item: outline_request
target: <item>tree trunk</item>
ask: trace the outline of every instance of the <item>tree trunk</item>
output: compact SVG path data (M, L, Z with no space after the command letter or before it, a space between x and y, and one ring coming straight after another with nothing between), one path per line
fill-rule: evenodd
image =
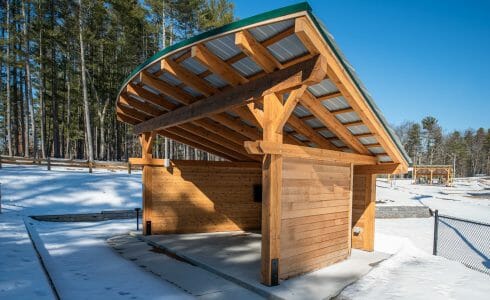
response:
M93 151L93 145L90 121L90 110L88 100L85 63L83 38L82 23L82 0L78 0L79 10L78 22L79 28L80 57L81 65L82 90L83 92L84 115L85 119L85 129L87 145L87 154L89 162L93 162L94 158Z
M11 46L10 39L11 41L10 34L10 9L9 0L7 0L6 7L6 11L7 15L6 20L6 33L8 37L7 43L6 56L6 102L7 118L6 122L7 132L7 139L8 155L11 156L13 155L12 148L12 141L11 118L11 110L10 77L10 44Z
M24 26L23 31L24 29L25 49L25 69L26 75L25 73L26 81L26 96L30 118L32 139L33 143L33 156L37 158L37 141L35 121L33 104L32 89L31 77L30 68L30 56L29 39L28 32L27 28L29 23L27 8L24 1L22 1L22 7L24 22Z
M57 85L56 60L56 49L55 40L53 37L51 40L51 60L52 58L51 67L51 93L52 105L51 114L52 112L53 143L54 157L60 157L61 155L60 151L59 128L58 104L57 93ZM53 1L51 1L51 29L54 30L55 24L55 20L54 16L55 14Z

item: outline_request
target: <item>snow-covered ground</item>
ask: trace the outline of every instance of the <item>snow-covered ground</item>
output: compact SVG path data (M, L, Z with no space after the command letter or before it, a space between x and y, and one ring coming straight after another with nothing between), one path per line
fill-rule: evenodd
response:
M23 220L28 215L93 212L115 209L131 209L141 206L141 175L134 173L130 175L123 171L107 171L96 169L94 174L88 174L86 169L53 168L50 172L41 167L4 166L0 171L0 181L2 185L2 204L3 212L0 216L0 299L53 299L53 295L28 236ZM62 297L68 299L132 299L185 298L189 296L161 279L154 276L122 258L105 243L107 237L134 229L134 220L91 223L59 223L37 222L29 220L47 259L48 268ZM432 248L433 218L419 219L376 219L376 250L394 254L391 258L375 267L370 273L342 293L342 297L352 299L486 299L490 292L490 276L470 270L458 263L430 255ZM412 185L408 180L398 180L391 185L381 179L377 184L377 205L425 205L446 214L490 223L489 181L472 178L457 180L454 187Z
M453 187L448 187L440 185L424 185L412 184L410 180L401 179L393 180L391 184L382 179L378 179L377 184L377 205L423 205L439 210L439 213L461 218L490 223L490 178L457 178Z
M55 168L47 172L44 167L32 167L4 165L0 172L0 181L2 185L2 214L0 214L0 299L55 299L30 240L23 221L25 217L30 215L96 212L103 210L131 209L141 206L141 175L137 173L130 175L123 171L109 171L96 169L93 174L88 174L86 169ZM59 223L37 222L30 220L33 230L38 233L33 238L38 240L43 257L47 257L46 264L62 299L188 299L187 293L143 270L120 256L107 245L105 240L112 235L134 230L135 225L134 220L113 221L93 223Z

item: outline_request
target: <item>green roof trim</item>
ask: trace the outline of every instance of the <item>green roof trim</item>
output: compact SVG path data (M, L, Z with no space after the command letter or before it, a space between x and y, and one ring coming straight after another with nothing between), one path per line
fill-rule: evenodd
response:
M233 22L228 24L199 34L187 39L174 44L159 51L133 70L126 78L119 93L120 94L123 88L131 81L134 76L147 67L167 54L213 36L225 33L261 22L301 12L306 12L312 20L315 26L320 32L325 40L341 63L344 68L368 104L380 121L384 128L387 132L408 164L412 164L412 161L406 152L399 139L390 127L388 123L351 66L324 25L312 12L311 6L306 2L303 2L269 11Z

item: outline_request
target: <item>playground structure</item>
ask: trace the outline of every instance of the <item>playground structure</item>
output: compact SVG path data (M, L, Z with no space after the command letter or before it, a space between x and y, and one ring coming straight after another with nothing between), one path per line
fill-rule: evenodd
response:
M430 185L435 184L444 184L448 186L452 186L454 179L454 169L452 165L413 165L413 184L428 184Z

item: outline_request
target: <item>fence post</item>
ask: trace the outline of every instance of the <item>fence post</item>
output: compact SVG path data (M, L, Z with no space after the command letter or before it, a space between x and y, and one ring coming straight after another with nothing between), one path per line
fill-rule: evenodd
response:
M48 156L47 159L47 169L48 171L51 170L50 156Z
M438 227L439 219L438 210L435 210L434 215L434 230L433 247L433 255L437 255L438 237Z
M92 173L92 161L89 160L88 162L89 172L90 173Z
M139 213L141 209L139 208L135 208L136 216L136 230L139 231Z
M128 167L128 174L131 174L131 164L129 161L127 165Z

